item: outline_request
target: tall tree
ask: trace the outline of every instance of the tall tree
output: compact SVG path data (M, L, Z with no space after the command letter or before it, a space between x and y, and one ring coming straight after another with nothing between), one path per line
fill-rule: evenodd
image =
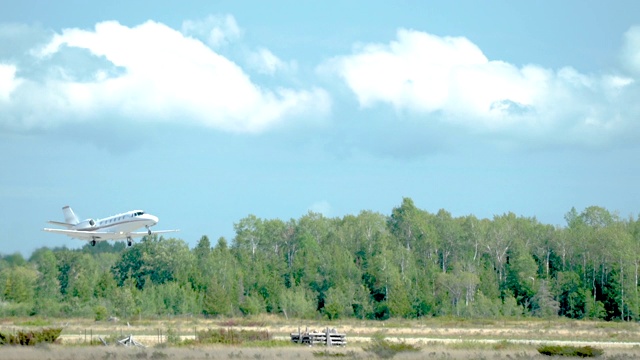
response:
M189 270L193 268L195 260L187 245L184 241L172 238L166 239L154 235L152 236L145 236L141 242L137 243L126 251L122 253L121 257L113 267L112 272L121 287L129 277L133 278L138 289L143 289L147 280L156 284L160 284L171 281L178 281L182 284L186 284L189 277Z
M494 216L494 219L489 228L486 240L484 243L487 255L488 254L493 262L498 275L498 281L501 286L505 280L505 267L507 260L508 252L514 244L518 235L516 231L516 217L514 213L509 213L499 216Z

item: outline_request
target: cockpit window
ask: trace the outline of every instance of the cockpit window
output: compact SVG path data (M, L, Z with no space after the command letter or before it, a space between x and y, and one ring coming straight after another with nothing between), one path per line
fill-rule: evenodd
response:
M138 211L140 212L137 212L133 215L136 216L140 216L144 214L144 212L142 211Z

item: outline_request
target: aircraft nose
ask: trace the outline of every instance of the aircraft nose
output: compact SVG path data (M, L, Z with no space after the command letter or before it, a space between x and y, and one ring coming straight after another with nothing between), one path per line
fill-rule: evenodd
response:
M157 216L151 215L150 214L148 215L150 220L154 222L153 223L154 225L158 223L159 220Z

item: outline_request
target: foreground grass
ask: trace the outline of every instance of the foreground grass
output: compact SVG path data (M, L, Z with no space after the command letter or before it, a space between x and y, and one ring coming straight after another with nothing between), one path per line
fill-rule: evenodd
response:
M537 348L538 352L544 355L550 356L581 357L598 357L605 353L602 349L595 348L588 346L583 347L569 346L553 346L548 345Z
M378 357L359 348L329 349L314 347L258 348L252 347L204 347L182 348L148 348L144 349L136 348L112 347L73 347L54 345L47 347L13 347L0 349L0 358L7 360L32 360L93 359L209 359L307 359L330 358L365 359L374 359ZM402 359L537 359L543 358L534 349L520 352L493 352L481 350L453 350L445 348L432 348L432 349L403 353L395 358Z
M39 360L76 359L260 359L300 359L335 358L370 359L385 356L384 352L377 353L370 345L377 334L383 334L388 348L396 350L393 354L397 359L548 359L536 350L545 341L576 341L609 342L601 358L609 359L640 359L640 345L628 344L634 342L640 343L640 325L633 323L574 321L563 319L553 321L533 319L465 320L444 318L413 320L363 321L350 319L342 321L312 320L289 320L275 316L260 316L252 318L230 318L208 319L193 317L150 319L133 318L116 322L98 322L88 319L0 318L0 331L14 332L19 330L58 326L63 327L62 344L26 348L16 347L0 347L0 359L35 359ZM347 334L348 345L344 348L304 347L288 341L289 333L307 329L324 330L327 326ZM195 341L199 333L220 334L234 330L233 336L242 331L264 332L269 334L269 338L238 344L202 344ZM110 344L126 335L132 335L148 348L104 347L98 339L99 335ZM513 340L524 340L520 344Z
M165 348L166 347L137 348L90 346L74 346L51 345L32 347L8 347L0 348L0 358L4 360L52 360L75 359L129 359L133 360L146 359L160 360L165 359L190 359L194 360L229 359L323 359L341 358L348 359L379 359L377 355L366 352L358 347L349 347L338 349L331 349L315 347L293 347L275 348L220 346ZM534 347L525 348L497 349L453 349L441 346L427 346L416 352L403 352L395 356L394 359L500 359L518 360L535 359L549 360L549 356L540 355ZM640 359L640 350L632 351L616 349L607 351L598 359Z
M377 333L372 336L370 343L363 347L363 350L368 353L372 354L379 358L388 359L392 358L399 354L406 355L409 353L420 353L421 347L413 344L409 344L403 341L397 342L392 342L386 339L383 333Z

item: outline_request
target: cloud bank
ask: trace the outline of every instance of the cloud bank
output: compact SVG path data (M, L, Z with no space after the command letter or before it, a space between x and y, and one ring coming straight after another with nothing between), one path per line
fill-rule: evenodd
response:
M331 106L328 94L320 88L298 90L286 88L265 89L252 82L249 76L238 65L217 53L203 42L157 22L149 21L134 27L128 27L113 21L97 23L94 30L66 29L37 51L32 52L39 62L48 64L46 77L38 78L20 77L21 69L12 64L0 64L0 101L4 102L5 126L19 128L45 127L68 121L90 121L105 114L143 121L162 121L194 123L226 131L241 132L261 132L290 117L308 114L325 114ZM212 42L219 42L227 38L219 34L219 28ZM192 25L188 28L203 31L204 24ZM85 69L84 73L77 71L78 66Z
M16 74L17 68L13 65L0 64L0 101L9 101L10 94L18 87L22 80L16 78Z
M239 39L242 35L242 31L238 25L234 17L230 15L209 15L206 19L200 20L188 20L184 21L181 30L184 34L201 40L210 46L216 48L226 45Z
M112 21L98 23L91 30L72 28L44 36L22 26L0 26L0 40L21 44L21 52L0 53L0 128L22 131L51 128L64 124L90 124L117 119L140 123L190 124L228 132L259 133L289 121L327 116L331 112L332 94L317 86L291 88L279 84L298 84L298 60L284 61L265 47L243 52L245 68L220 53L219 49L241 40L243 32L231 14L184 22L180 31L153 20L131 27ZM373 142L394 141L385 129L406 126L396 132L404 144L418 143L426 130L451 136L469 134L477 139L505 139L514 143L596 146L624 141L634 142L640 132L636 119L640 116L639 96L640 64L640 26L634 26L623 35L624 43L620 53L620 68L587 75L570 66L554 69L532 64L518 66L505 61L489 59L477 45L463 37L444 37L410 29L399 29L393 42L356 45L351 54L338 55L320 64L321 73L335 75L352 93L360 106L360 110L347 109L343 113L357 114L356 118L366 118L380 106L415 120L409 126L385 115L384 122L366 129ZM334 142L350 138L355 144L364 143L355 135L338 133L344 128L336 127ZM15 38L20 31L28 33L32 45L29 49ZM404 141L406 132L415 137L412 141Z
M622 54L623 61L630 71L636 74L636 76L640 76L640 26L632 26L625 34L624 39L623 56Z
M388 104L398 111L410 113L427 121L437 119L470 131L528 138L553 138L558 142L591 143L605 142L634 126L634 119L639 113L628 114L623 109L630 104L628 100L639 93L633 74L583 74L570 66L555 70L535 65L516 66L503 61L488 59L477 45L463 37L441 37L414 30L400 29L395 40L387 44L376 43L360 45L350 55L335 57L322 66L322 70L336 73L354 94L362 108L370 108L378 104ZM631 69L640 70L640 29L634 28L626 34L625 60Z

